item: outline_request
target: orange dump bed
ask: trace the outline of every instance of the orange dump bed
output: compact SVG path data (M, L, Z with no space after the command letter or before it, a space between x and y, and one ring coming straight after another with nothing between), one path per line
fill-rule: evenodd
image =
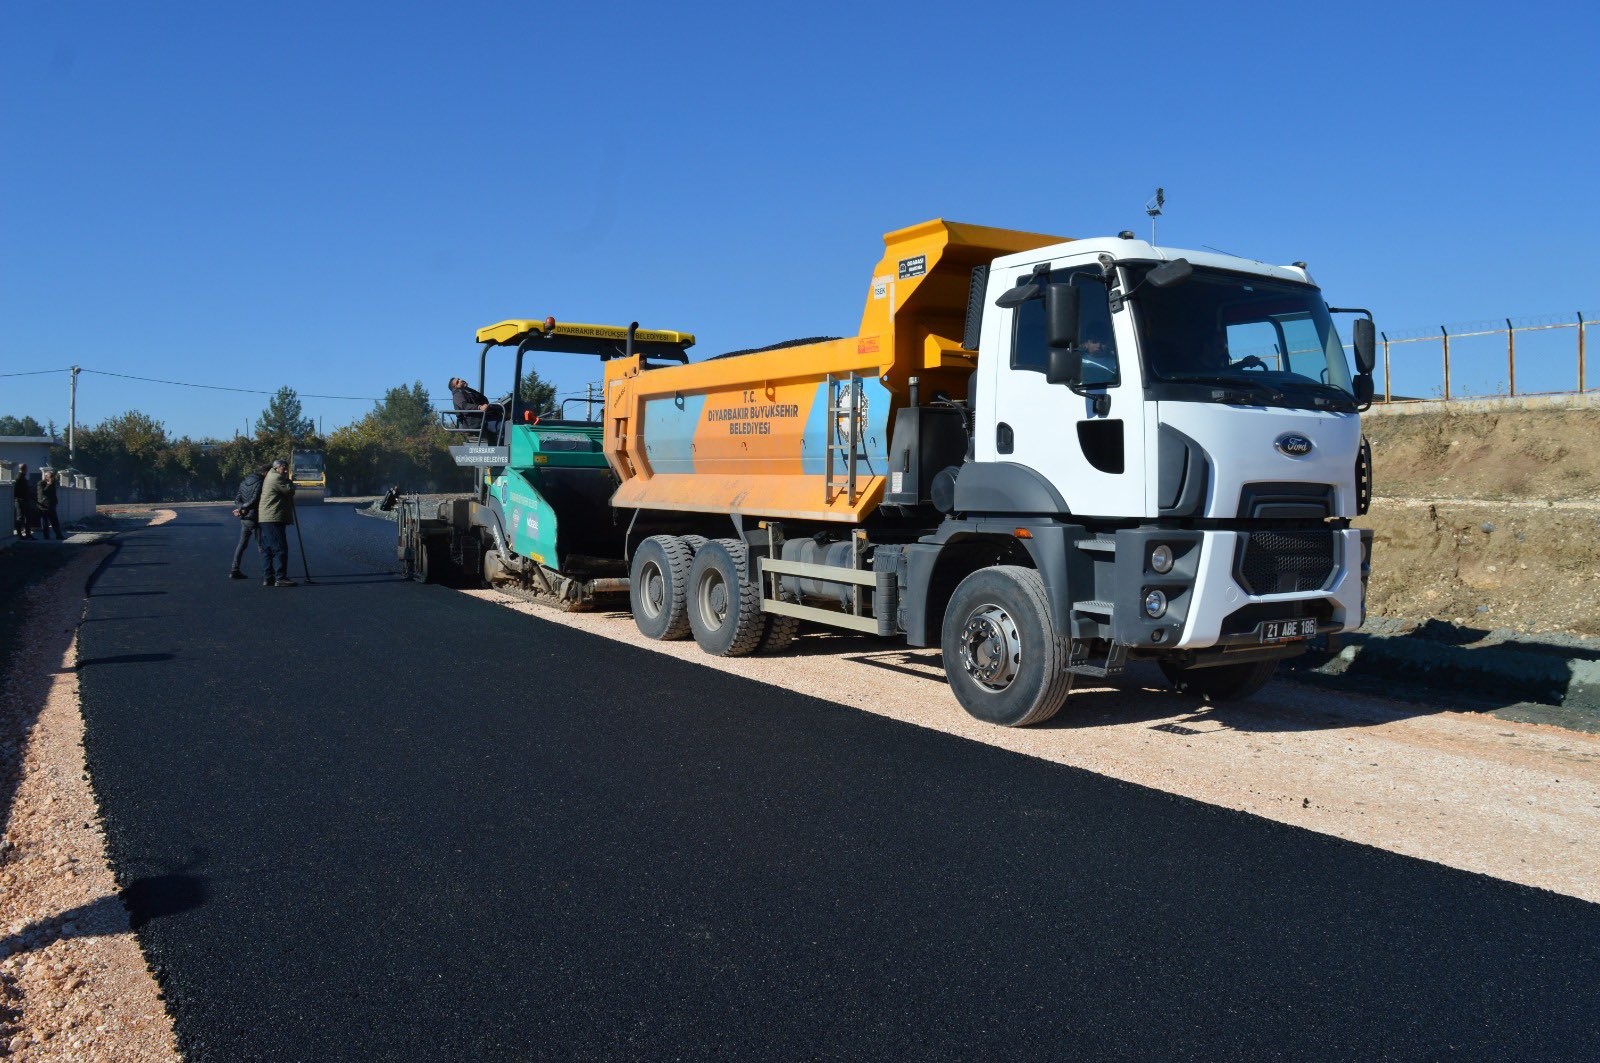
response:
M859 523L877 506L887 482L888 431L895 410L905 403L908 378L919 377L924 395L940 390L964 398L977 354L961 347L973 268L1004 255L1062 242L1065 238L934 220L885 235L885 252L872 276L858 337L647 370L639 357L606 362L604 453L622 483L612 501L618 507ZM852 426L856 437L855 460L846 460ZM856 489L843 487L853 464Z

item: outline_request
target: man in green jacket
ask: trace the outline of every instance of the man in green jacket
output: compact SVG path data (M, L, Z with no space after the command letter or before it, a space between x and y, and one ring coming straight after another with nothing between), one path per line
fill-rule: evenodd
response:
M36 507L40 526L41 538L48 539L52 530L56 538L59 542L63 537L58 515L58 488L55 471L46 469L42 475L36 490Z
M288 549L285 527L294 521L293 495L294 486L288 472L288 463L284 458L275 460L262 485L258 511L260 548L263 554L264 586L289 587L297 585L287 577Z

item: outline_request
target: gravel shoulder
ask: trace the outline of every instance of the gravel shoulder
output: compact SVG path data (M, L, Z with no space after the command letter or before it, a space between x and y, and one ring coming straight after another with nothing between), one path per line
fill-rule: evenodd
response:
M77 552L64 565L28 586L19 597L12 617L21 633L6 660L0 709L0 762L5 782L5 831L0 846L0 1046L0 1053L28 1060L177 1060L172 1024L131 927L124 897L110 870L97 806L86 769L77 675L77 631L84 609L83 587L111 547L95 544L64 547Z
M786 654L732 660L707 656L691 641L664 643L645 640L624 613L564 614L485 590L464 592L539 618L908 723L1444 865L1600 902L1600 736L1453 710L1444 696L1425 707L1280 681L1245 704L1213 705L1167 692L1157 673L1140 666L1117 686L1080 686L1057 719L1036 728L1008 729L984 725L963 713L944 681L939 652L856 636L815 633L804 636Z

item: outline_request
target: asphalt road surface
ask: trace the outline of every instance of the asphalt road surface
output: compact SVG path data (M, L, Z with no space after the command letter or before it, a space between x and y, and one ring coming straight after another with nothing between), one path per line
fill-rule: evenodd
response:
M751 682L392 576L390 526L333 504L305 514L313 585L279 591L224 579L236 526L225 508L180 510L177 521L130 534L94 580L79 651L88 756L116 870L189 1057L203 1059L634 1057L1132 1056L1221 1059L1494 1056L1591 1058L1600 1028L1600 907L1201 804Z

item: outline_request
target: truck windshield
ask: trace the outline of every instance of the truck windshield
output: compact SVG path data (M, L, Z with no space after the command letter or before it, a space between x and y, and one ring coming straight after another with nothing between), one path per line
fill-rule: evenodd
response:
M1178 399L1248 401L1252 404L1351 408L1354 402L1350 370L1321 292L1313 286L1214 269L1196 268L1188 281L1166 288L1140 287L1134 300L1143 355L1149 379ZM1131 287L1139 284L1153 264L1130 267Z
M323 468L323 456L319 454L296 454L293 459L293 470L296 475L319 474Z

